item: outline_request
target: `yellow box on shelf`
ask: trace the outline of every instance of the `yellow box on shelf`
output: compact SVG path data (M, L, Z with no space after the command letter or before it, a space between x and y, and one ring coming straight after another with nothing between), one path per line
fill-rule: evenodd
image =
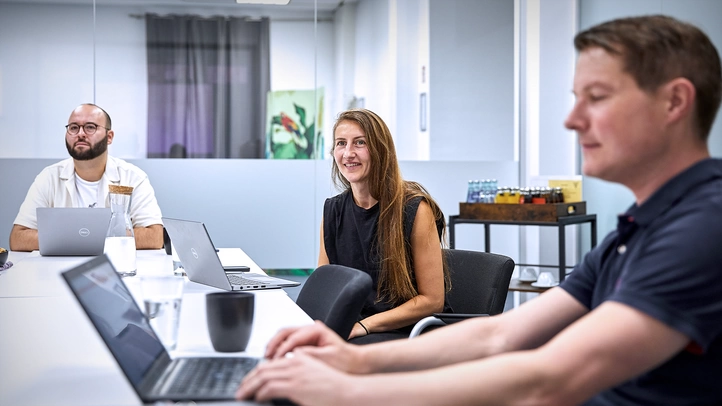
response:
M548 186L552 188L557 187L561 187L564 197L564 202L579 202L583 201L582 196L582 180L564 179L549 179L548 182Z

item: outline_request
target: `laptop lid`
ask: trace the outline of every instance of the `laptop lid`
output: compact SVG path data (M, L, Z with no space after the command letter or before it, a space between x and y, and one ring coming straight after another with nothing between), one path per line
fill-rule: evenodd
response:
M163 223L169 235L174 248L188 276L189 280L226 290L243 290L274 289L284 287L299 286L299 282L255 274L243 274L244 279L255 279L259 283L242 285L231 285L204 223L200 222L162 217Z
M50 256L95 256L103 253L106 233L111 216L111 208L44 208L40 207L36 209L39 251L41 255Z
M144 380L157 380L157 375L153 371L164 370L171 362L171 358L127 288L106 255L101 255L68 271L63 272L62 276L123 371L126 377L141 398L144 398Z
M160 400L188 401L193 400L231 400L240 378L259 362L259 358L245 357L224 358L218 357L193 357L172 359L117 272L106 255L100 255L68 271L63 272L62 276L138 395L144 403ZM204 361L209 361L217 368L205 371L212 379L205 381L206 386L198 387L198 391L173 391L174 384L188 385L190 374L207 377L198 367L183 368ZM227 383L220 375L227 374L228 370L222 367L233 364L236 375L231 389L218 387L219 383Z

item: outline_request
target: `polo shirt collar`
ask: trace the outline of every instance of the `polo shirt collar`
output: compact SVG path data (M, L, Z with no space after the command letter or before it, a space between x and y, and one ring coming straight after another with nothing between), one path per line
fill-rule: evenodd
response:
M646 226L662 215L673 206L676 201L680 199L700 184L705 183L711 179L722 177L722 160L709 158L696 163L684 171L671 179L660 188L645 202L640 207L635 203L629 208L625 214L619 217L627 217L627 221L636 223L640 226Z

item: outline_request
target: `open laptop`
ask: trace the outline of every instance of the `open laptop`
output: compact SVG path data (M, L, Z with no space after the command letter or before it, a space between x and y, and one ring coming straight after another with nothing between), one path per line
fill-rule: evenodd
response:
M36 208L39 250L40 254L46 256L95 256L103 253L105 240L111 215L111 208L40 208Z
M243 272L250 268L233 266L225 270L203 222L176 219L163 217L163 223L182 265L191 281L227 290L249 290L268 289L299 286L299 282L257 274Z
M144 403L150 403L162 400L181 401L231 400L242 379L260 360L256 358L246 357L193 357L172 359L127 288L106 255L100 255L70 270L63 272L62 276L121 368L126 377Z

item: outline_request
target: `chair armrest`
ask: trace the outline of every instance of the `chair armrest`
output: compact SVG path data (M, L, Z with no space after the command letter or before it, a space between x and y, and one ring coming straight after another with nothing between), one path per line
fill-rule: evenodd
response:
M433 317L440 319L446 324L450 324L470 318L477 317L488 317L488 314L473 314L451 313L433 313Z
M434 314L423 319L416 323L409 336L410 339L420 335L426 328L434 326L443 326L474 317L488 317L488 314L472 314L450 313L434 313Z
M444 321L434 316L429 316L423 319L422 319L416 323L411 332L409 336L409 339L413 338L419 335L422 331L428 327L433 326L443 326L447 324Z

